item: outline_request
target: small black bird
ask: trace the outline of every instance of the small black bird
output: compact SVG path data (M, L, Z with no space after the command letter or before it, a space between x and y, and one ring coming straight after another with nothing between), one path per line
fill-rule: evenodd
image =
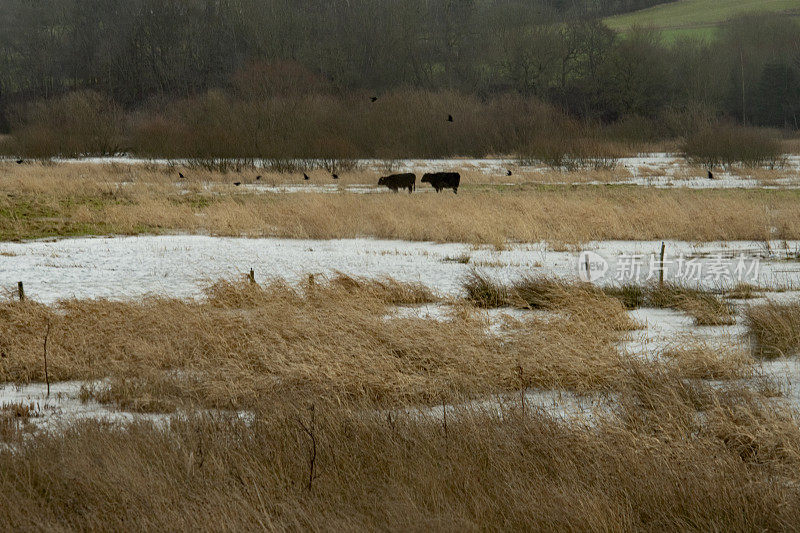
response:
M447 121L450 122L454 122L453 116L452 115L448 115L448 117Z
M185 177L180 171L179 174L180 179L185 179Z
M708 174L708 179L714 179L714 175L713 174L709 169Z
M338 174L334 173L332 173L332 176L334 180L338 180L339 178Z
M370 99L373 103L377 101L378 99L378 97L376 96L372 96Z
M261 175L259 175L255 178L256 180L257 181L261 180Z
M15 162L19 165L22 165L24 162L23 158L18 160Z
M239 181L235 182L234 181L234 185L238 187L239 186L241 185L241 182L237 182Z
M305 172L303 175L304 180L306 180L306 181L310 180L310 178Z
M512 172L511 170L507 170L507 174L505 175L509 176L512 176Z

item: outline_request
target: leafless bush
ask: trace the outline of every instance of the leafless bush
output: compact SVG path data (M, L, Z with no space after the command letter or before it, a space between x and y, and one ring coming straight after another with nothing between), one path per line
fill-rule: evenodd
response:
M751 167L766 166L772 168L782 166L784 161L781 141L775 134L768 130L740 127L728 125L721 125L714 127L705 128L688 135L684 140L681 148L686 159L692 163L702 165L710 169L719 166L727 166L738 164Z

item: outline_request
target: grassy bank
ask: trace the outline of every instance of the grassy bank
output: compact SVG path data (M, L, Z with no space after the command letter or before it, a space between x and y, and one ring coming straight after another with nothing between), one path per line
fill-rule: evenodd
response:
M512 185L482 184L478 175L468 178L459 194L288 194L258 193L232 184L242 176L211 173L191 176L179 181L176 171L121 167L88 169L84 166L59 165L17 170L12 162L8 176L0 181L0 240L14 240L56 236L182 232L234 236L264 236L319 239L364 237L503 245L512 241L533 242L543 240L566 243L602 240L678 239L690 241L800 239L800 192L792 190L660 190L638 187L542 185L524 182L525 176ZM351 182L374 183L376 177L363 172L348 178ZM284 183L302 183L301 175L291 177ZM334 183L328 176L324 183Z

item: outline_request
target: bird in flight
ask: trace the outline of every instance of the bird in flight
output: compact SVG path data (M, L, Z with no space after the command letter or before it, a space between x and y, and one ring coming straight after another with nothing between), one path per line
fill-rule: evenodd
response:
M306 181L310 180L310 178L305 172L303 175L304 180Z
M507 174L505 175L509 176L512 176L512 172L511 170L507 170Z
M376 96L372 96L370 99L373 103L377 101L378 99L378 97Z
M234 181L234 185L238 187L239 186L241 185L241 182L237 182L239 181L235 182Z
M261 180L261 175L259 175L255 178L256 180L257 181Z
M24 162L23 158L18 160L15 162L19 165L22 165Z
M454 122L453 116L452 115L448 115L448 117L447 121L450 122Z
M179 178L181 179L185 179L185 177L180 171L179 173Z
M338 174L334 173L332 173L332 176L334 180L338 180L339 178Z

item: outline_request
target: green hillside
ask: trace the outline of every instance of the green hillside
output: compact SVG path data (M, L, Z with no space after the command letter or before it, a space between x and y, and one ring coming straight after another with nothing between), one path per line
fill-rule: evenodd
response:
M800 17L800 0L682 0L677 2L662 5L605 19L608 26L620 32L625 32L634 26L651 27L662 30L666 38L671 39L684 35L707 37L713 37L715 31L729 19L740 14L759 11L766 12L784 13L788 16Z

